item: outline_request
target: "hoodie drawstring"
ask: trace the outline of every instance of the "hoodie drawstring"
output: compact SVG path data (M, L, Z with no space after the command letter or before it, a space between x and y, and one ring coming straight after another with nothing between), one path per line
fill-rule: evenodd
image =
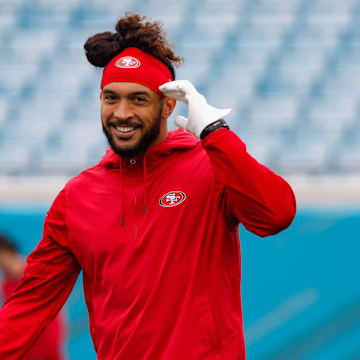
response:
M123 170L122 163L122 159L120 156L120 172L121 190L121 203L122 201L121 208L121 226L125 225L124 224L124 183Z
M143 212L145 215L146 209L146 201L147 199L146 194L147 176L146 162L147 158L147 152L145 152L143 160L143 169L144 185L143 183L144 189L144 203Z

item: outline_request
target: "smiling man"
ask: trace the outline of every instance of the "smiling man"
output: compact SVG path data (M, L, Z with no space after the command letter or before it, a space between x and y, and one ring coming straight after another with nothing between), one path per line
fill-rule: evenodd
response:
M104 88L101 94L101 113L103 130L114 152L120 156L131 157L143 152L151 145L155 145L165 140L168 134L166 122L162 121L163 112L171 112L175 104L174 100L170 98L163 99L144 85L124 82L122 83L111 83Z
M120 156L131 157L143 152L151 145L155 145L165 140L168 135L167 124L166 120L171 113L176 103L173 98L165 97L159 89L160 85L173 79L174 73L161 61L135 47L125 48L125 49L106 64L101 85L101 113L103 130L114 152ZM85 47L89 49L94 39L90 39Z
M236 134L231 131L223 118L231 111L212 107L188 80L175 81L174 66L182 60L174 54L159 23L149 22L137 15L129 14L118 20L115 33L107 32L94 35L85 44L86 56L91 64L104 68L100 93L102 127L110 145L100 163L71 179L56 198L45 219L43 238L30 256L21 284L0 311L0 360L13 360L22 358L42 331L56 315L70 294L79 272L83 271L84 292L89 315L91 335L99 360L245 360L245 347L240 290L241 268L239 233L239 224L260 237L275 234L289 226L295 215L295 198L289 185L280 177L259 163L246 152L246 146ZM177 130L168 132L167 121L178 99L188 105L188 117L176 117Z

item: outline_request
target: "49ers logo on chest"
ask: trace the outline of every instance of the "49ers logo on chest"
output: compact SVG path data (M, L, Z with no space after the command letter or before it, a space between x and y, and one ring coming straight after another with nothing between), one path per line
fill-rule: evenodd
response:
M126 57L122 57L116 61L115 66L119 67L120 68L136 68L140 66L141 65L140 61L136 58L131 56L124 56Z
M173 207L178 205L185 201L186 197L185 193L181 191L172 191L163 195L159 200L159 202L160 206L165 207Z

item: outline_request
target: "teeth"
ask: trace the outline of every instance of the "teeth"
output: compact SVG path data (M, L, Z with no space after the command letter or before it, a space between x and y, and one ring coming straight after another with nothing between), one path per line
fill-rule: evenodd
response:
M117 126L116 129L121 132L125 132L123 133L129 132L135 129L135 127L133 126Z

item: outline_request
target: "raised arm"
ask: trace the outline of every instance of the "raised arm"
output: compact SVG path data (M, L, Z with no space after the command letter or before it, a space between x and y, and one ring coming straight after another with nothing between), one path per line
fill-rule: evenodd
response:
M65 190L63 190L55 200L45 219L43 237L36 249L29 255L23 278L12 296L5 302L0 311L0 360L18 360L24 356L43 330L56 315L63 305L71 292L80 270L80 266L71 252L69 247L65 208Z
M295 197L291 188L286 181L264 166L259 163L251 156L246 151L246 146L236 134L229 130L224 130L220 129L208 135L202 142L208 154L214 170L217 180L225 186L225 195L229 210L233 217L243 224L246 229L260 236L265 236L275 234L288 227L291 223L295 215L296 209Z
M225 199L227 206L227 212L250 231L260 236L265 236L275 234L289 226L295 216L296 208L295 197L291 188L282 178L258 162L247 153L245 145L237 135L230 130L223 128L225 124L221 123L220 119L229 113L232 109L217 109L208 104L203 95L199 94L189 81L180 80L167 83L161 86L160 90L166 95L181 101L188 105L188 118L179 116L175 118L176 124L200 139L203 139L202 143L209 156L217 180L224 185Z

